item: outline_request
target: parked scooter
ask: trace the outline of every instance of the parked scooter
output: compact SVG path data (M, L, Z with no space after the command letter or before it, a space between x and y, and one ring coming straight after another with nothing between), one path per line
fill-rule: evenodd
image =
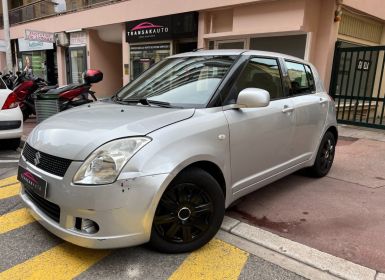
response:
M16 72L16 74L12 73L14 72L9 71L9 73L2 74L0 71L0 74L8 89L12 89L11 90L15 87L15 83L18 77L19 74L20 76L20 72Z
M84 83L78 84L73 84L67 85L60 87L51 87L47 86L39 89L34 93L36 100L36 108L37 113L38 121L41 121L54 114L68 109L89 103L97 100L95 92L91 90L92 84L100 82L103 78L103 74L101 71L90 69L83 73L83 77ZM39 114L39 109L43 107L46 112L40 112L40 117ZM37 106L40 101L43 106ZM47 100L52 100L55 102L47 102ZM89 100L89 94L93 98ZM47 112L49 110L49 115Z
M44 87L48 85L46 81L38 77L28 74L25 71L20 73L13 83L13 91L17 97L17 101L23 114L24 122L32 114L36 114L35 109L33 94L38 88Z

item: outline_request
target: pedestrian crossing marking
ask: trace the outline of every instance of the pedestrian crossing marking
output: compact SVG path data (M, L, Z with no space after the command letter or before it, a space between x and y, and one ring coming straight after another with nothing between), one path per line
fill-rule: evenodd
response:
M89 268L111 252L107 250L96 250L79 247L68 243L63 243L32 258L5 271L0 274L0 280L7 280L11 279L15 280L28 279L37 279L41 280L46 279L52 279L59 280L72 279Z
M22 208L22 209L17 210L0 216L0 234L2 234L12 230L23 226L33 222L35 221L33 217L29 214L26 208Z
M6 187L0 188L0 199L3 199L14 196L18 194L20 190L20 185L19 183L15 183L17 184L10 185Z
M13 184L18 183L17 176L13 176L3 179L0 180L0 188L5 186Z
M214 239L197 251L191 253L171 276L168 280L188 280L201 279L220 280L224 279L229 280L238 278L248 258L249 254L242 250L218 239Z

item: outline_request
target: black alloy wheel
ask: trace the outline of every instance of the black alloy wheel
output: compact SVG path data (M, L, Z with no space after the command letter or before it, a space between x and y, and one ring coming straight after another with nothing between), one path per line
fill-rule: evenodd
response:
M327 132L326 132L320 144L320 145L314 165L310 168L311 174L312 175L316 177L322 177L324 176L328 173L332 166L335 154L335 147L336 143L334 135L329 131Z
M151 238L150 242L153 247L162 252L175 253L179 253L194 250L206 244L218 231L224 216L224 198L223 193L217 181L209 174L203 170L196 168L192 168L182 172L170 185L163 194L160 200L154 216Z

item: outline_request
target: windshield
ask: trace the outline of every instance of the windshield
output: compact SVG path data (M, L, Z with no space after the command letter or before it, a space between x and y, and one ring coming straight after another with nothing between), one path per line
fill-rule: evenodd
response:
M149 104L166 104L170 107L197 108L205 107L210 100L215 91L236 58L235 56L195 56L191 57L169 58L162 61L157 64L144 73L131 83L126 86L119 91L116 96L116 101Z

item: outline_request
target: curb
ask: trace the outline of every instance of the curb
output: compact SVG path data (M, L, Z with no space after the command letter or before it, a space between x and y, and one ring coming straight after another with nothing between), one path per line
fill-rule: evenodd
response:
M351 280L356 279L381 280L385 280L385 274L376 272L375 270L359 265L343 259L320 251L302 244L284 238L265 230L249 225L231 217L225 216L224 220L221 227L222 230L231 234L242 238L250 242L263 247L294 260L316 269L333 277Z

